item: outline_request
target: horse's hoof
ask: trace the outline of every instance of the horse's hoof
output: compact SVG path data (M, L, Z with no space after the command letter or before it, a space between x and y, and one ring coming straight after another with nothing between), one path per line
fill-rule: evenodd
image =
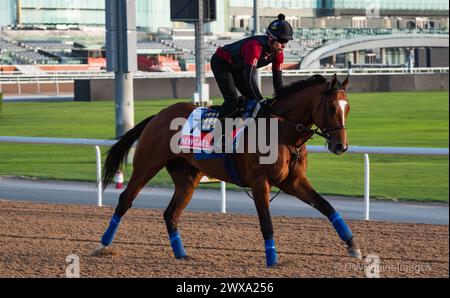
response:
M347 250L349 256L352 257L359 259L362 259L362 254L360 249L358 248L352 247L348 247Z
M102 256L106 255L111 254L110 249L108 246L104 246L103 244L100 244L92 253L91 255L94 256Z
M271 258L266 259L266 264L267 268L271 268L275 267L279 265L279 259L277 254L273 255L275 256L271 256Z
M188 258L185 252L184 254L180 254L180 255L175 254L175 258L179 260L183 259L187 259Z

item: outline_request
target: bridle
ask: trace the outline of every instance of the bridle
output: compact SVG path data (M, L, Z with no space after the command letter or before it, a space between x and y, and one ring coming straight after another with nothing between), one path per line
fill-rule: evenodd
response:
M321 102L313 113L316 114L318 108L323 104L324 109L323 113L325 128L319 128L311 129L310 126L307 126L302 123L299 123L274 114L269 112L269 115L276 118L280 121L295 127L296 131L302 136L309 135L307 139L302 142L302 144L313 137L314 135L318 135L322 137L326 140L325 147L330 140L331 136L330 137L330 132L343 129L345 130L347 128L343 125L340 125L332 127L328 125L329 122L327 117L327 113L326 109L327 109L326 101L328 97L331 93L342 92L340 88L330 88L322 93ZM269 105L271 106L274 102Z
M321 134L320 135L326 139L328 144L328 142L331 137L329 133L330 132L338 130L344 130L346 129L345 125L339 125L332 127L329 126L329 123L327 115L327 109L326 100L331 93L338 93L342 92L343 89L339 88L331 88L333 89L329 89L323 93L321 101L322 101L321 104L323 104L324 108L323 114L325 126L325 128L321 130Z

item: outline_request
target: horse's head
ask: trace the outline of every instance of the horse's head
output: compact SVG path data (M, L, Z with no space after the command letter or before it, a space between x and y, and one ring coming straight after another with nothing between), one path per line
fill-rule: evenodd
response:
M305 80L301 80L278 90L276 96L269 106L272 115L278 117L284 123L296 129L295 135L289 135L288 129L285 133L292 140L296 137L296 146L300 141L304 143L308 139L315 134L323 136L327 141L326 145L331 152L339 155L345 152L348 148L348 144L345 126L345 121L350 109L347 98L346 92L346 88L348 84L348 76L342 83L337 80L335 73L329 81L320 75L315 75ZM311 129L312 124L319 128L317 129ZM307 139L303 139L306 135Z
M337 80L336 74L334 74L330 80L325 86L325 89L322 95L321 101L313 116L315 125L320 128L327 141L327 147L333 154L340 155L348 149L348 143L345 124L346 124L346 118L350 109L346 93L346 89L348 82L348 76L342 83Z

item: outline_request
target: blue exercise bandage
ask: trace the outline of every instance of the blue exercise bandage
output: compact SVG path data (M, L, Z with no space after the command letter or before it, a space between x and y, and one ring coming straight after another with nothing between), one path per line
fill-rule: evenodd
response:
M186 257L186 253L180 236L178 232L179 231L175 231L169 234L169 236L170 242L176 259L180 259Z
M330 221L333 225L340 238L345 242L347 243L353 237L352 233L350 229L339 214L338 212L334 212L329 218Z
M265 244L266 260L266 265L269 267L278 264L278 259L274 241L273 239L268 239L270 240L265 240Z
M112 242L113 240L121 219L122 218L115 214L114 214L111 220L108 228L102 237L101 240L102 245L107 246L109 246Z

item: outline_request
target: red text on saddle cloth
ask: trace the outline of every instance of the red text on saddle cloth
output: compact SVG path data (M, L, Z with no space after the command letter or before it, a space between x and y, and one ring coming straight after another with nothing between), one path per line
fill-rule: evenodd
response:
M201 132L201 127L202 115L204 111L204 107L200 107L193 110L193 111L185 123L182 130L179 143L179 147L189 149L195 149L207 151L212 151L214 146L213 140L214 138L214 131L208 132ZM232 135L233 139L237 134L239 129L234 129Z

